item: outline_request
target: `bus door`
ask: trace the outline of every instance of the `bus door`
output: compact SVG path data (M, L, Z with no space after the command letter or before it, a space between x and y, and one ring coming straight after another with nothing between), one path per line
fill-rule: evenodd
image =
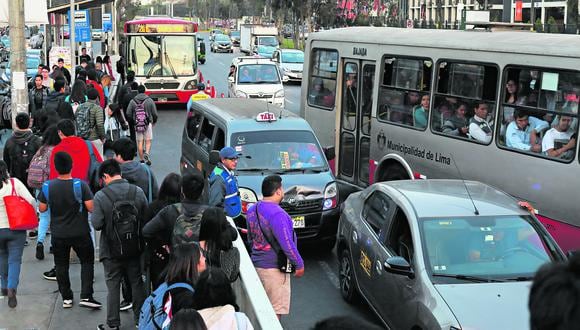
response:
M340 110L340 131L338 176L345 181L363 187L369 184L369 166L370 144L372 99L375 76L375 62L352 59L344 59L342 68L342 98Z

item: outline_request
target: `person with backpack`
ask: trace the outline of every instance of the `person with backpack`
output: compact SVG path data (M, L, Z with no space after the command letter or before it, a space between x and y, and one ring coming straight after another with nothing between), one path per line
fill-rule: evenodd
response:
M54 91L49 94L43 111L48 112L53 111L57 113L61 119L74 119L74 113L71 105L65 101L66 96L65 91L65 83L64 79L57 79L54 84Z
M105 139L104 112L98 101L98 91L93 88L88 88L87 93L88 101L79 107L75 115L78 130L77 135L86 139L92 142L100 153L101 157L103 156L103 144ZM88 133L85 131L88 125ZM85 117L88 112L88 118Z
M105 97L103 89L98 79L96 70L94 69L89 69L87 72L87 88L90 88L91 85L97 90L98 94L99 101L99 105L103 108L105 107Z
M132 100L139 94L138 89L139 84L133 80L130 84L126 94L124 94L120 102L122 108L126 119L129 125L129 131L131 140L136 144L136 140L135 123L132 116L129 116L127 111Z
M146 89L144 85L139 85L138 89L138 93L129 104L127 110L127 116L133 119L135 130L137 147L140 160L148 165L151 165L150 155L152 139L153 139L153 127L156 123L158 118L157 109L155 103L149 96L145 94Z
M86 84L84 80L76 79L71 88L71 92L70 95L66 96L65 101L70 104L75 114L79 106L84 103L88 100L87 94L87 89Z
M34 86L29 90L28 94L29 98L29 113L33 119L33 126L36 130L38 127L38 114L44 107L47 101L50 92L48 87L42 85L42 75L36 75L34 79Z
M199 244L193 242L192 244L178 246L171 255L166 271L165 281L145 300L142 306L139 321L139 330L166 329L171 325L171 315L176 315L181 309L193 308L194 298L194 288L196 285L200 274L206 269L205 258Z
M125 96L126 95L131 91L131 86L134 81L135 77L135 72L131 70L130 69L127 73L127 82L122 85L117 91L116 95L115 96L115 102L119 104L123 107L122 103Z
M6 163L11 177L17 178L26 185L27 183L29 165L35 154L41 146L42 142L38 136L34 135L32 131L29 127L30 123L30 116L26 113L22 112L17 114L16 119L16 128L12 136L8 140L5 145L3 153L3 159ZM31 193L33 191L28 187L27 187Z
M50 156L54 147L61 142L56 125L52 125L44 132L42 139L42 145L36 153L33 158L28 169L27 185L36 190L36 197L39 194L43 184L49 180L50 162ZM39 221L37 241L36 252L36 259L40 260L44 260L44 243L46 235L50 222L50 212L39 212Z
M147 223L143 229L143 234L146 239L156 238L171 251L173 247L184 244L191 244L199 241L199 232L203 213L208 206L202 203L201 198L204 186L204 179L199 173L183 175L182 182L182 194L183 198L180 203L170 205L162 209L152 220Z
M127 122L119 105L115 103L111 103L106 107L105 112L105 136L106 134L105 142L103 147L105 156L109 159L114 157L115 154L113 148L113 144L120 139L125 137L129 134L128 131L129 127Z
M135 158L136 146L129 138L124 137L117 140L113 145L113 150L115 154L115 158L120 165L122 170L122 177L131 183L140 187L145 194L149 204L158 197L158 184L155 176L149 167L134 159Z
M69 261L71 248L75 251L80 260L81 266L81 293L79 305L87 308L98 309L102 304L93 298L94 260L94 250L88 219L88 213L93 211L93 195L88 185L72 175L74 159L67 152L59 151L55 152L56 146L53 150L52 161L57 175L56 179L45 182L38 196L40 212L50 212L50 220L51 237L54 259L56 267L56 278L59 290L63 300L63 308L71 308L73 304L73 292L70 287L69 268Z
M95 209L91 220L95 229L101 231L99 259L103 264L107 288L107 328L119 328L121 324L120 315L120 288L122 279L125 274L130 282L133 294L132 300L135 324L137 324L141 307L145 298L141 272L141 255L144 249L144 243L141 232L144 215L148 205L145 195L141 189L121 177L121 167L113 158L103 162L99 169L99 177L105 182L105 187L95 194ZM97 329L105 329L105 324L100 324Z

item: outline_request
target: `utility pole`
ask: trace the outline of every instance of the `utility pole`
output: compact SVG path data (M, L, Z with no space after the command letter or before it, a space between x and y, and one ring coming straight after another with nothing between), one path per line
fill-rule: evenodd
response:
M70 0L69 13L70 11L69 20L69 37L71 56L71 80L75 81L76 77L76 48L77 48L75 28L75 7L74 0Z
M28 112L28 103L25 60L26 60L26 49L24 33L25 25L24 0L11 0L9 3L9 30L11 46L11 50L10 59L12 72L11 77L11 103L12 125L15 129L15 120L17 113L24 112Z

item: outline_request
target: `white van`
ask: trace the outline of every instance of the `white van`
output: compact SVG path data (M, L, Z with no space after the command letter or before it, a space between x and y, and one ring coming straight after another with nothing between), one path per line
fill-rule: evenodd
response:
M233 71L228 78L228 97L248 98L259 99L284 107L285 105L285 97L283 83L288 81L288 77L282 75L276 63L270 59L261 58L247 56L249 57L237 57L232 62Z

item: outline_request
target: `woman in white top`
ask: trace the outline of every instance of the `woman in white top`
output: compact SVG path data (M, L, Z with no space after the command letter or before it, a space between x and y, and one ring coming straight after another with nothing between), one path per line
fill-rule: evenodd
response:
M17 306L16 293L18 285L23 251L26 240L26 230L10 230L3 197L8 196L12 194L13 184L17 195L22 197L29 203L34 206L35 200L23 183L15 178L9 178L6 162L0 160L0 283L2 296L8 296L8 303L9 307L13 308Z

